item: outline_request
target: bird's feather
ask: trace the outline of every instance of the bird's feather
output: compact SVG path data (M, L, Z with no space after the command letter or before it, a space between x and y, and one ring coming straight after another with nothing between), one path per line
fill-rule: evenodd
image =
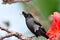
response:
M42 26L35 18L34 21L37 25Z

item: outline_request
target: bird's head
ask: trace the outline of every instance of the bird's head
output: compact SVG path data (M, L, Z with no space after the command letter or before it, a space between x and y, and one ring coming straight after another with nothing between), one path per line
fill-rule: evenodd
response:
M33 18L32 14L23 12L22 13L25 18L29 17L27 18Z

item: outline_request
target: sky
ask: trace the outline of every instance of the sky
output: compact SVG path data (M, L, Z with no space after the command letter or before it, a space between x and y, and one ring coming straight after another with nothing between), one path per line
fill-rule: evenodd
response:
M32 34L31 33L27 27L25 21L25 19L23 15L19 15L23 13L21 12L24 11L22 4L23 3L19 3L7 4L2 4L2 0L0 0L0 26L6 27L7 28L5 24L4 25L4 21L9 21L10 23L9 29L17 32L21 33L26 36L27 35L27 36L31 36ZM9 38L4 40L19 40L17 38L13 37ZM7 33L5 32L0 30L0 34L1 36ZM27 34L27 33L28 33L29 34Z

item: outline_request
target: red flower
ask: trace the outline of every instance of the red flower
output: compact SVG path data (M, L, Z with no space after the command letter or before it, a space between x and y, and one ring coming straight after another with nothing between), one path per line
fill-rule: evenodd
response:
M60 14L58 12L54 12L53 17L54 20L53 21L47 33L45 34L49 36L49 40L53 40L57 37L59 36L60 32Z

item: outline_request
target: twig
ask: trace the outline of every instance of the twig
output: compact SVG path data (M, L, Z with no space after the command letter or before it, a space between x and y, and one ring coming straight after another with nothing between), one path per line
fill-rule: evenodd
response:
M10 4L20 2L29 2L31 0L3 0L3 4L8 4L6 3Z
M0 27L0 29L5 31L9 33L11 33L11 31L6 28L2 27Z
M32 40L35 36L30 37L26 37L24 36L20 33L13 31L7 29L3 27L0 27L0 29L7 32L8 34L5 35L0 37L0 40L2 40L9 37L14 36L21 40Z

